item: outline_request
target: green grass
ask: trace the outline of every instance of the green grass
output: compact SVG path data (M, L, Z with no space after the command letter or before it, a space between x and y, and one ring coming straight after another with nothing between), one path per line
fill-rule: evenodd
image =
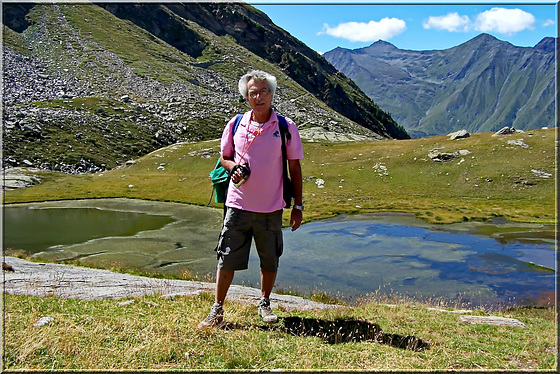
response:
M474 134L460 141L452 141L444 136L407 140L373 141L331 144L325 143L305 143L303 160L305 220L321 219L343 213L396 212L410 213L430 222L445 223L467 221L486 221L498 216L517 222L555 222L555 129L529 131L504 137L493 137L489 134ZM218 140L197 143L173 145L139 158L137 164L96 174L75 175L51 174L45 182L31 188L5 192L5 203L73 199L122 197L206 205L210 197L211 189L208 173L214 166L217 154L210 158L188 155L203 149L218 151ZM470 150L470 154L445 162L434 162L427 156L429 151L436 148L443 152ZM523 139L530 148L508 145L507 140ZM552 175L549 179L540 177L531 170L541 170ZM316 182L319 178L324 180L324 188L318 188Z
M277 309L281 322L273 327L263 326L253 305L226 302L225 317L231 329L201 332L196 329L197 323L205 317L213 300L211 296L205 295L167 299L155 296L138 298L128 305L120 305L122 300L105 299L97 301L5 295L4 346L4 370L69 370L92 369L106 370L257 369L268 370L279 368L298 370L330 369L335 370L476 370L483 369L506 370L536 369L549 370L556 368L557 356L555 332L556 312L551 308L520 308L491 314L516 319L526 324L525 328L461 324L457 314L430 311L427 306L404 301L387 300L393 304L365 301L352 308L344 306L334 310L297 312ZM337 344L325 343L319 334L294 330L288 334L287 322L290 318L312 320L326 326L338 319L351 326L358 320L364 320L376 332L379 340L367 339L359 335L349 342ZM387 339L400 337L416 337L425 345L419 350L399 348ZM54 320L41 328L32 326L44 315ZM487 315L484 310L474 310L473 315ZM325 334L335 333L327 328Z
M29 56L29 50L22 39L20 34L14 31L3 24L2 28L3 34L3 44L8 46L14 50L15 52L19 53L24 56Z

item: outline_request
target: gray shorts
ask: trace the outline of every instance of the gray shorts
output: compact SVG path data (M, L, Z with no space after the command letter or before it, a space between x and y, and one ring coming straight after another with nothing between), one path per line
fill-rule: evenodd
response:
M269 272L276 272L278 267L279 259L283 252L282 221L282 210L277 211L270 213L258 213L250 212L228 207L224 221L224 225L216 248L218 261L218 268L231 271L248 269L248 264L252 238L255 238L255 243L260 260L260 265L261 269Z

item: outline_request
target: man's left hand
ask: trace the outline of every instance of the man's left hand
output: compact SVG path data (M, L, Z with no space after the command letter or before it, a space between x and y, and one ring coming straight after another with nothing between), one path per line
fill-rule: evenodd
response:
M302 211L298 209L292 209L291 213L290 224L291 228L292 226L292 232L296 230L301 226L302 220Z

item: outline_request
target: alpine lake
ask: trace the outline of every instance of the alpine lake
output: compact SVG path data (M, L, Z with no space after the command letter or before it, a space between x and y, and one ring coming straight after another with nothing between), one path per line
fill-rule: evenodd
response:
M491 222L469 222L442 225L430 224L405 214L364 214L338 217L306 224L293 233L290 228L284 229L284 253L281 257L275 292L292 292L302 295L321 293L352 303L360 298L399 295L423 301L439 301L462 306L496 308L524 305L554 306L557 260L555 225L511 223L497 217ZM174 203L124 199L96 199L7 205L3 207L3 251L6 256L22 252L45 261L55 262L72 261L97 267L138 270L148 273L185 275L211 281L215 275L216 257L214 250L222 223L222 210ZM258 255L253 247L248 270L235 272L234 284L260 288Z

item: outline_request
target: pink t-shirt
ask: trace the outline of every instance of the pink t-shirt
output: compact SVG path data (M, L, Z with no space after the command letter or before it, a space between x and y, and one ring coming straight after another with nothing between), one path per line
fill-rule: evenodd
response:
M234 117L229 121L224 130L221 141L221 154L225 156L232 156L235 148L234 162L242 164L248 163L251 173L249 178L237 188L230 182L226 202L226 206L259 213L270 213L284 208L282 179L283 175L281 141L278 118L274 110L269 120L259 128L256 123L251 124L251 110L243 115L232 141L232 136ZM303 149L299 133L292 119L286 118L291 139L286 142L287 160L303 159Z

